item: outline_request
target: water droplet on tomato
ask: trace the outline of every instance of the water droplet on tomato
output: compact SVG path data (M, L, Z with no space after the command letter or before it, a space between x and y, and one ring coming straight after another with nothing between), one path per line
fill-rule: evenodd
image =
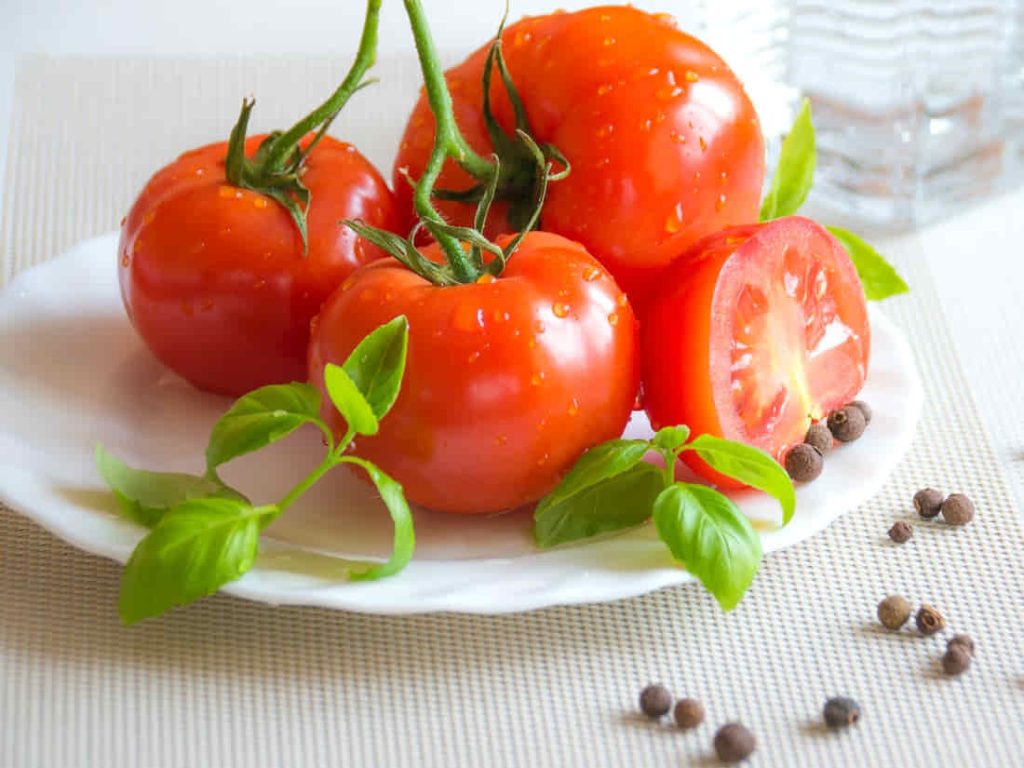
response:
M477 306L467 303L457 306L453 313L452 322L453 327L457 330L467 332L473 332L482 329L484 325L484 310Z
M682 88L676 85L665 85L656 92L656 98L662 101L668 101L675 98L685 92Z
M546 327L543 321L539 319L535 320L533 325L534 329L538 333L545 333Z
M715 205L716 211L721 211L725 207L727 200L726 194L720 194L717 200Z
M674 131L670 131L670 139L674 142L680 144L686 143L686 139L685 135L680 133L673 130Z
M134 243L132 248L132 252L137 255L142 249L143 243L141 238L137 238Z
M130 258L127 253L122 256L120 263L122 267L128 267L130 264Z
M155 211L149 209L144 215L142 222L143 226L147 225L153 221L155 217Z
M258 209L264 209L268 207L269 201L265 197L259 196L253 197L253 205Z
M498 435L495 439L495 445L501 446L506 444L508 439L506 435Z
M699 145L702 152L707 150L707 143L704 137L699 137Z
M574 397L571 401L568 408L568 413L570 416L574 416L578 414L579 410L579 404L578 399Z
M542 457L538 459L536 463L538 467L544 466L546 464L550 457L548 453L545 453Z
M474 351L468 356L467 361L469 364L473 364L479 359L481 354L479 350Z
M506 311L498 310L494 310L492 317L496 323L502 323L507 322L510 318L510 314Z
M685 73L685 79L689 82L697 82L699 79L699 75L695 72L691 70L687 70Z
M684 213L682 204L680 201L666 219L664 230L671 235L682 229Z
M673 14L664 12L654 13L654 19L662 25L674 28L678 27L678 22Z
M617 303L620 307L624 307L627 305L628 301L627 295L624 293L620 293L617 299Z
M727 183L728 177L728 175L726 171L722 171L720 174L720 181L723 185Z
M552 311L555 316L559 318L564 318L568 316L570 311L570 306L564 302L555 302L552 306Z
M604 22L608 22L612 18L610 14L609 14L604 13L599 16L600 21Z
M479 284L490 284L496 281L497 278L492 274L488 273L484 273L477 278L476 283Z
M545 377L544 371L536 371L531 377L531 385L535 387L539 387L542 383Z
M613 327L617 326L619 321L619 316L617 312L611 312L607 317L608 323Z
M529 31L516 31L513 41L513 45L520 47L528 43L532 40L532 35Z
M597 95L602 96L608 93L613 89L613 85L609 83L605 83L598 86L597 91Z
M596 135L600 138L606 138L614 132L614 124L606 124L597 128Z
M589 266L584 270L583 277L584 281L588 282L592 282L596 280L600 277L601 273L600 269L594 266Z
M603 46L613 46L616 42L616 37L606 37L603 41Z

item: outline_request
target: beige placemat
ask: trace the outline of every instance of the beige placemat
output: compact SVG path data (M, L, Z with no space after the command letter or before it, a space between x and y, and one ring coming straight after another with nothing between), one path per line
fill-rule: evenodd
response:
M927 390L927 407L915 447L878 496L811 540L768 559L749 596L733 614L723 615L704 591L690 585L616 603L491 618L444 615L386 618L299 608L273 608L219 596L130 630L115 618L119 566L68 547L7 509L0 517L0 766L628 766L710 765L713 726L738 717L756 732L760 745L753 764L785 766L1010 766L1024 761L1024 577L1021 530L956 359L923 260L902 253L901 266L916 291L886 307L911 338ZM1 230L3 277L57 254L79 239L112 229L146 175L183 147L224 136L243 93L257 93L259 125L281 124L330 88L342 62L297 60L227 61L29 59L20 63ZM937 667L944 639L880 633L873 620L876 602L890 591L932 602L979 643L976 664L962 679L945 679ZM979 509L976 522L962 531L922 524L912 542L897 549L884 536L893 520L912 517L908 497L924 483L971 493ZM706 702L710 722L689 735L639 721L633 713L638 689L652 679ZM346 117L338 132L369 129L396 138L412 93L393 86ZM827 733L819 726L822 701L839 692L860 700L865 718L851 733ZM384 62L385 83L409 62Z

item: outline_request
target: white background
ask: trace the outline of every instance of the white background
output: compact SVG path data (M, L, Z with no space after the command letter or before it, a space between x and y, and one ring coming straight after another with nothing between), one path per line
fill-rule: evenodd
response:
M203 0L177 0L157 3L123 0L0 0L0 149L6 149L15 60L20 53L193 55L198 56L257 53L340 53L355 47L363 11L362 0L303 0L287 3L251 0L244 3ZM1024 360L1024 191L981 204L911 236L880 241L891 252L897 249L929 261L974 392L963 395L976 397L1020 502L1024 499L1024 408L1020 405ZM477 46L493 33L504 6L503 0L424 0L440 47L458 51ZM381 53L391 53L412 48L399 0L385 0L382 18ZM650 10L675 12L686 26L685 10L693 6L684 0L644 1L635 4ZM552 0L512 0L512 18L552 10ZM593 4L584 0L563 0L556 5L571 9ZM5 159L5 151L0 152L0 172Z

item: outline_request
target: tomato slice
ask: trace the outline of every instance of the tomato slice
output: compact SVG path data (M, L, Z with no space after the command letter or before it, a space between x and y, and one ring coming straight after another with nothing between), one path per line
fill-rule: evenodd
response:
M780 459L788 447L801 441L810 423L852 400L863 386L869 361L870 331L864 294L855 270L842 245L822 227L803 217L788 217L770 222L728 229L703 239L667 271L653 297L642 330L644 404L654 427L685 423L696 433L709 433L760 447ZM694 466L702 475L722 484L729 483L698 461Z

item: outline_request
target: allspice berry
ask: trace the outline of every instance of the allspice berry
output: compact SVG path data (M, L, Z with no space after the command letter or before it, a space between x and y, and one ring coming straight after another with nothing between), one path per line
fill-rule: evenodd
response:
M865 421L865 425L869 425L871 423L873 412L870 406L865 402L861 400L856 400L849 403L849 406L854 407L861 411Z
M916 615L916 624L919 631L925 635L931 635L940 631L946 627L946 621L939 611L932 606L925 604L920 607Z
M911 525L904 521L898 521L889 529L888 534L889 538L894 542L898 544L904 543L912 537L913 533L913 529Z
M866 420L861 410L853 406L848 405L828 415L827 423L828 428L836 440L846 443L855 441L862 435L866 427Z
M880 602L877 608L877 616L882 625L891 630L899 630L908 620L911 613L911 605L904 597L896 595L886 597Z
M847 697L835 697L828 700L824 706L823 717L826 724L832 728L843 728L854 724L860 719L861 711L856 701Z
M929 487L920 490L916 492L913 498L913 503L916 511L922 518L929 519L933 518L938 515L944 500L945 496L939 491Z
M660 684L651 684L644 688L640 696L639 703L641 711L650 718L659 718L668 713L672 706L673 702L673 697L666 687Z
M942 659L942 665L944 673L951 676L958 675L966 671L969 667L971 663L971 655L963 645L957 644L950 644Z
M676 702L673 712L673 717L675 722L680 728L687 729L691 729L701 724L705 718L705 712L702 704L697 700L690 698L683 698Z
M975 645L973 640L969 635L960 633L962 634L957 634L947 642L947 650L955 645L958 645L962 647L973 657L975 654Z
M945 499L941 505L941 512L943 517L946 522L952 525L963 525L968 523L973 519L974 513L974 506L970 499L964 494L954 493Z
M821 474L823 467L823 455L817 448L805 443L795 445L787 451L784 461L785 468L790 477L796 482L809 482L815 479Z
M737 722L731 722L721 727L717 732L714 738L714 748L719 760L724 763L736 763L744 760L752 754L756 745L755 737L746 727Z
M806 434L803 442L817 449L820 453L824 454L830 451L833 446L833 436L826 424L820 422L811 425Z

